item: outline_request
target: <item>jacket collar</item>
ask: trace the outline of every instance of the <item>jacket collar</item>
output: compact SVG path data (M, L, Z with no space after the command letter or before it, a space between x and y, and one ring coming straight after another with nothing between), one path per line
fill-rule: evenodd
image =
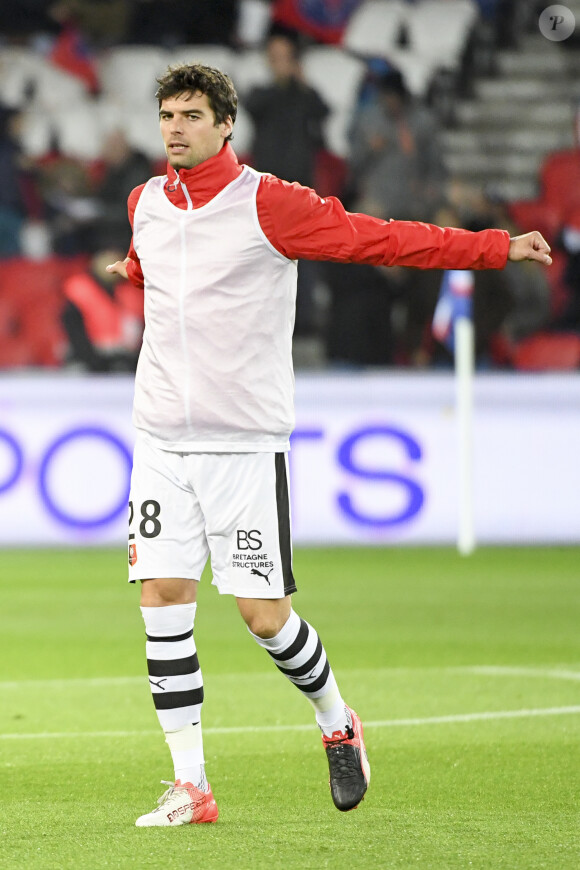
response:
M229 142L225 142L219 153L190 169L181 169L177 172L168 162L167 167L167 181L164 188L167 196L174 204L184 208L188 206L187 199L183 191L182 184L187 189L193 208L199 208L207 203L242 172L242 166L238 163L238 159Z

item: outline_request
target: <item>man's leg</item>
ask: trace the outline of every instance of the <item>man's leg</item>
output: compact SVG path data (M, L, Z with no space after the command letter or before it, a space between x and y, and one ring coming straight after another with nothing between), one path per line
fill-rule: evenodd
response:
M240 598L236 599L241 614L256 642L267 650L277 667L301 692L313 706L317 722L321 730L329 764L331 794L337 808L344 811L355 808L363 798L370 781L370 768L363 739L362 726L356 713L346 705L341 695L321 641L316 631L292 609L290 595L280 599L258 599Z
M171 784L159 808L137 820L137 826L169 826L192 822L217 821L218 811L205 775L202 734L200 717L203 698L203 684L193 634L198 581L178 578L143 579L141 591L141 610L145 624L148 673L157 714L172 756L175 773L175 785Z
M296 589L292 568L292 551L287 459L284 453L240 453L236 454L206 454L193 458L196 488L205 520L205 530L211 554L213 582L221 593L234 595L243 618L257 643L266 649L277 666L311 703L323 732L323 740L329 762L332 797L336 806L343 810L352 809L360 802L368 785L369 771L358 716L344 704L317 632L292 610L290 596Z
M187 463L182 454L165 451L138 435L135 447L129 507L129 581L141 583L141 608L147 638L146 649L150 685L157 714L173 757L175 778L155 811L139 818L137 826L171 826L188 822L213 821L217 818L217 808L205 779L200 717L203 698L203 686L193 633L198 581L202 574L209 552L205 532L205 519L194 489L189 481Z

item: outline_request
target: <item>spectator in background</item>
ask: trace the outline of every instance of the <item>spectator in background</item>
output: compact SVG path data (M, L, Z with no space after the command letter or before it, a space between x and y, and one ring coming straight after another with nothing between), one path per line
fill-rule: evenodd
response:
M99 90L99 81L96 56L92 45L107 44L107 40L99 39L99 35L91 32L90 13L95 4L83 3L83 0L58 0L50 6L50 16L61 28L55 39L48 57L54 65L83 82L88 91L93 94L97 94ZM109 19L110 4L100 4L96 10L98 16L105 18L113 39L120 34L116 32L114 15ZM84 7L88 7L89 13L88 26L84 13Z
M131 239L131 232L127 220L127 198L132 189L148 180L151 173L151 166L147 157L131 147L124 133L120 130L113 130L106 138L103 144L103 173L97 186L96 195L98 202L99 213L91 228L92 239L91 245L99 248L104 246L107 240L114 239L117 247L128 249Z
M414 102L399 71L391 70L378 79L376 100L358 110L352 125L350 167L358 192L358 209L379 217L412 220L428 220L443 197L446 176L438 139L439 132L434 118L426 107Z
M19 143L19 128L21 121L21 115L17 110L0 106L0 257L18 256L21 252L21 232L27 213L26 193L32 182L32 177Z
M305 0L274 0L272 11L273 20L281 25L295 30L319 42L333 44L340 44L350 17L363 0Z
M252 149L253 164L260 171L268 172L291 182L297 181L306 186L313 186L316 155L324 145L323 123L329 113L329 109L317 92L305 82L300 63L297 39L288 32L274 31L267 41L266 51L268 64L273 76L272 84L255 88L247 95L244 104L254 123L255 133Z
M398 341L398 351L401 361L415 367L421 367L433 364L446 365L451 364L452 359L450 351L432 338L432 322L444 272L440 270L407 270L406 283L401 294L405 309L405 324ZM494 338L503 330L509 316L513 311L515 303L510 281L505 271L486 272L476 270L472 272L474 280L473 299L473 311L476 363L479 367L487 367L492 363ZM484 220L473 218L463 223L460 216L450 205L440 206L434 217L434 222L441 226L460 227L464 224L466 229L476 232L484 228Z
M178 45L197 44L215 44L234 45L239 5L237 0L159 0L133 0L131 17L127 35L127 42L138 44L150 44L171 47Z
M286 31L274 30L267 41L266 53L273 80L270 85L255 88L248 95L244 104L254 123L255 133L252 149L252 162L256 169L273 174L282 179L311 187L314 183L315 162L318 153L324 146L323 122L329 113L329 109L317 92L305 82L300 63L297 37ZM317 275L317 263L300 261L298 271L298 289L295 334L311 333L316 327L314 292Z
M62 321L69 344L67 362L79 364L85 370L91 372L131 372L135 370L143 332L143 293L127 281L105 270L112 257L117 259L124 256L124 248L115 245L99 250L92 256L89 270L70 276L64 283L64 292L66 303L62 316Z
M392 321L393 302L399 294L405 270L395 267L386 268L362 264L349 264L326 262L321 265L322 276L330 295L330 299L324 336L325 342L325 355L327 362L337 367L382 366L393 364L394 359L394 345Z
M57 155L39 166L40 191L43 199L46 220L53 252L63 256L72 256L90 251L92 242L92 227L99 214L99 204L95 197L91 180L87 166L72 158Z
M105 138L100 177L95 184L94 173L88 165L75 159L58 154L41 164L39 168L40 185L53 252L62 256L73 256L104 247L113 239L116 247L129 246L131 235L127 227L127 213L126 204L128 193L150 176L151 167L148 158L132 149L122 131L114 130Z
M526 262L521 269L513 268L513 263L508 262L502 273L508 284L512 304L502 324L500 337L505 340L506 362L508 362L516 344L523 339L547 327L550 319L551 311L551 293L545 270L541 269L529 269ZM511 234L516 235L522 230L511 218L508 205L503 198L493 191L488 189L484 193L479 214L472 217L471 222L475 225L507 229Z
M85 43L85 47L106 47L117 43L125 37L128 29L130 8L132 4L126 0L52 0L49 7L51 18L60 25L68 39L74 37L78 40Z
M429 220L435 206L443 198L445 174L437 141L437 128L429 112L412 101L399 72L378 67L365 83L352 129L351 174L349 197L353 197L352 210L366 212L382 218ZM330 298L325 336L326 356L329 362L341 365L387 365L414 357L421 347L424 320L430 304L429 280L422 277L413 285L415 274L403 269L384 270L379 267L326 263L321 267ZM399 331L394 329L395 312L400 310L408 320L401 349ZM434 296L431 317L438 292L439 278L432 279ZM428 284L425 290L418 288L424 283Z
M563 283L567 294L567 298L560 313L551 325L552 329L559 331L572 331L580 333L580 208L575 211L571 211L566 218L566 223L562 229L558 240L560 246L566 254L566 264L564 268Z
M0 5L0 34L4 37L18 40L44 33L58 33L58 26L49 13L49 9L52 4L52 0L1 0Z
M519 227L539 225L555 251L556 274L552 274L550 303L553 319L546 327L559 331L580 330L580 104L573 108L572 118L573 146L546 154L539 171L540 191L536 199L511 202L508 207L513 223Z

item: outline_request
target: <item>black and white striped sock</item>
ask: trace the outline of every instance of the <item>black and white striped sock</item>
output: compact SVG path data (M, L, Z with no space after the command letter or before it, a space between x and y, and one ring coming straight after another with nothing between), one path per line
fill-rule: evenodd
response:
M141 607L146 631L146 652L150 685L157 714L173 758L176 781L189 782L198 787L207 788L205 777L203 747L200 719L204 694L202 677L193 636L194 617L197 605L193 603L158 607Z
M289 618L279 634L272 638L261 638L250 632L258 644L266 649L278 668L301 692L313 706L318 724L326 736L331 737L335 731L344 731L346 726L345 703L341 695L321 641L315 629L302 619L292 610Z

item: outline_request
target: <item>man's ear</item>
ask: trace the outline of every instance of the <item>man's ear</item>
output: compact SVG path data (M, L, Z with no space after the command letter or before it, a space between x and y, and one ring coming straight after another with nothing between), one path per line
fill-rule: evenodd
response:
M233 130L233 122L230 115L226 120L220 124L220 129L223 134L224 139L227 139L231 134Z

